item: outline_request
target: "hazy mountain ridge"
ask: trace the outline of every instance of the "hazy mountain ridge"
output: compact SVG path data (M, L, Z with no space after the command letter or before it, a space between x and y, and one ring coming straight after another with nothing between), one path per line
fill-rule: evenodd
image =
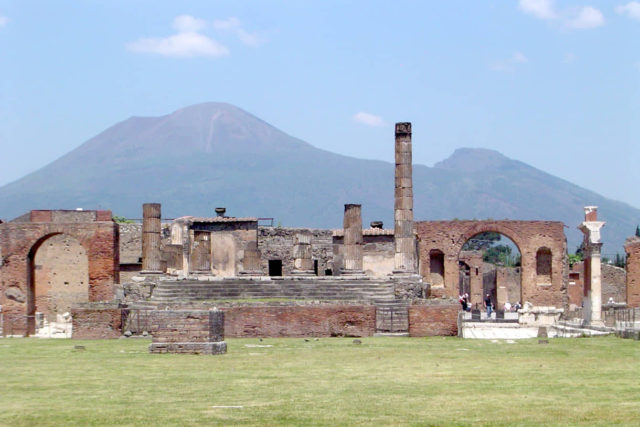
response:
M277 129L245 111L228 104L207 103L187 107L162 117L133 117L116 124L50 164L0 189L0 218L10 219L32 209L77 208L106 208L119 215L137 218L141 216L141 204L150 200L163 203L163 216L212 215L215 206L226 206L230 215L273 217L284 226L341 227L343 203L363 203L363 223L380 219L390 228L393 221L393 163L357 159L318 149ZM570 250L574 250L581 237L576 227L582 219L583 205L599 205L602 219L609 222L603 231L606 253L622 252L622 243L640 221L640 210L604 197L491 150L462 148L431 168L421 165L414 165L415 219L492 218L561 220L566 224ZM393 135L389 135L389 145L393 145ZM414 145L425 142L414 140Z

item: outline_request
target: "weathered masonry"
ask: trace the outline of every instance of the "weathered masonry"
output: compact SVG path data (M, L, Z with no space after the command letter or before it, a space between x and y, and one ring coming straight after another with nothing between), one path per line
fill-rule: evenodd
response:
M111 301L114 297L114 283L119 282L118 235L118 225L112 221L111 211L34 210L9 222L0 224L0 302L3 311L5 335L11 327L11 333L17 335L29 335L34 333L36 328L35 312L40 312L55 315L58 307L66 309L72 304L97 301ZM40 266L36 264L36 258L45 244L58 237L63 235L67 241L75 240L81 249L77 253L86 255L87 283L63 283L58 285L48 280L43 283L37 280L40 272Z
M431 295L453 297L458 296L459 274L459 259L463 245L470 239L479 233L492 232L503 234L516 244L521 254L521 301L528 301L537 306L546 306L563 307L566 298L565 285L568 272L566 260L566 241L563 222L545 221L464 221L416 221L416 231L418 239L420 266L420 272L424 280L431 283Z

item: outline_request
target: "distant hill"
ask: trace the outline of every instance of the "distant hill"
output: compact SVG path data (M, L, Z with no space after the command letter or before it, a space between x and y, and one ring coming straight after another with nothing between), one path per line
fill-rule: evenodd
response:
M208 103L186 107L163 117L132 117L111 127L52 163L0 189L0 218L10 219L31 209L74 208L110 208L115 214L139 219L143 202L162 202L164 217L188 215L213 215L214 207L225 206L229 215L271 217L284 226L341 228L344 203L363 203L363 223L382 219L389 228L393 222L393 165L388 162L357 159L321 150L290 136L235 106L221 103ZM605 253L621 252L624 239L633 233L640 218L640 210L623 203L611 200L491 150L463 148L455 151L452 156L431 168L421 165L414 165L415 219L539 219L564 221L572 252L582 239L576 227L582 219L582 206L599 205L601 218L608 222L604 231ZM393 135L389 135L390 155L392 159ZM414 145L426 143L415 139Z

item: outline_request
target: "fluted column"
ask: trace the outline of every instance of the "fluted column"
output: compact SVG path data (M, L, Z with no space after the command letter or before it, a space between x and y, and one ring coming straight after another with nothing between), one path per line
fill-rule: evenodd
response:
M416 273L416 261L413 216L412 159L412 136L411 123L396 123L395 132L395 189L394 222L395 260L394 273Z
M357 204L345 204L343 228L344 228L344 233L343 250L344 248L342 274L363 274L363 253L362 249L363 237L361 211L361 205Z
M161 236L161 204L157 203L144 203L143 208L142 246L142 273L162 273L161 268L161 254L160 250Z

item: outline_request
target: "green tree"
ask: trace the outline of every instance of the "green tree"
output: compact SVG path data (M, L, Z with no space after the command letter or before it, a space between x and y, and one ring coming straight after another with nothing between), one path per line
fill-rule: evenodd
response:
M473 250L484 250L492 246L497 242L501 240L501 236L499 233L491 232L484 232L478 234L474 236L466 242L463 246L462 250L468 251Z
M135 221L126 218L126 217L115 215L113 215L112 218L113 221L117 223L135 223Z
M635 236L640 237L640 226L639 224L636 228Z

